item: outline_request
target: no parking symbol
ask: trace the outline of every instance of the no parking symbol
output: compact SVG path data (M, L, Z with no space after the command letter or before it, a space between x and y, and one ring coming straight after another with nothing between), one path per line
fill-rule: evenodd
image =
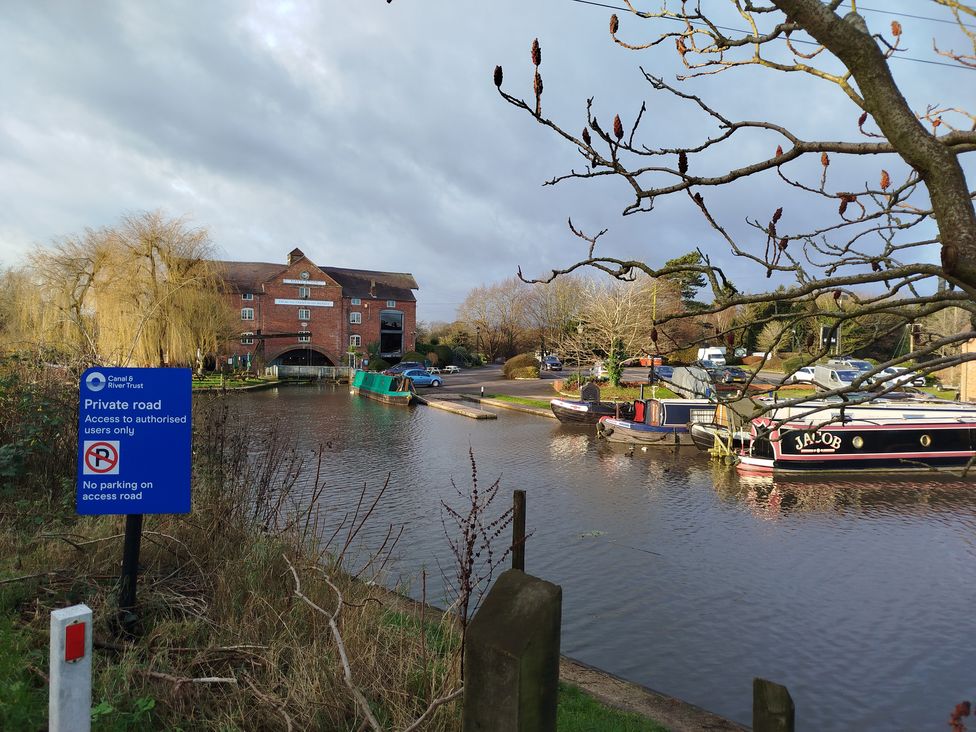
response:
M84 457L83 468L83 474L90 475L114 475L119 473L119 441L102 441L84 441L83 450Z

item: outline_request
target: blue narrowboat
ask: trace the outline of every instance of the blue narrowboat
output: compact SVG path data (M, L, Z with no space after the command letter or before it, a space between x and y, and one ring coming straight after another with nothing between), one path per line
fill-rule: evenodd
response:
M689 423L711 418L715 408L713 402L707 399L652 399L638 399L634 403L634 414L632 419L609 417L602 417L597 425L597 435L612 442L619 442L668 447L693 444L689 430Z

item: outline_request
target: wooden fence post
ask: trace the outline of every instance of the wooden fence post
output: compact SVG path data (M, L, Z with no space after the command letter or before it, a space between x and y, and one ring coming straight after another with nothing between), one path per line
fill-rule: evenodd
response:
M512 569L525 570L525 544L526 492L522 490L515 490L513 496L513 514Z
M753 685L753 732L795 732L795 712L794 703L790 694L786 687L761 678L754 678Z

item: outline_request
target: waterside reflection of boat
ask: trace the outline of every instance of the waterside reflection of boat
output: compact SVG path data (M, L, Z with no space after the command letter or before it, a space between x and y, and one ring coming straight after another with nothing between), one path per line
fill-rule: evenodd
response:
M853 516L861 514L873 516L917 516L921 512L932 515L968 516L972 522L976 522L976 494L971 481L945 474L875 473L848 477L832 474L795 473L758 475L737 473L712 463L711 483L720 499L742 505L761 518L771 518L788 514L807 514L839 513Z

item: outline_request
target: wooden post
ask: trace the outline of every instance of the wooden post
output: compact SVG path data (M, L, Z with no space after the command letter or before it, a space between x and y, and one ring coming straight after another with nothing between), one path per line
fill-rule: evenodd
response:
M525 572L525 539L526 492L522 490L515 490L513 494L513 515L512 568Z
M754 678L753 685L753 732L795 732L795 710L793 701L789 692L786 687L761 678Z

